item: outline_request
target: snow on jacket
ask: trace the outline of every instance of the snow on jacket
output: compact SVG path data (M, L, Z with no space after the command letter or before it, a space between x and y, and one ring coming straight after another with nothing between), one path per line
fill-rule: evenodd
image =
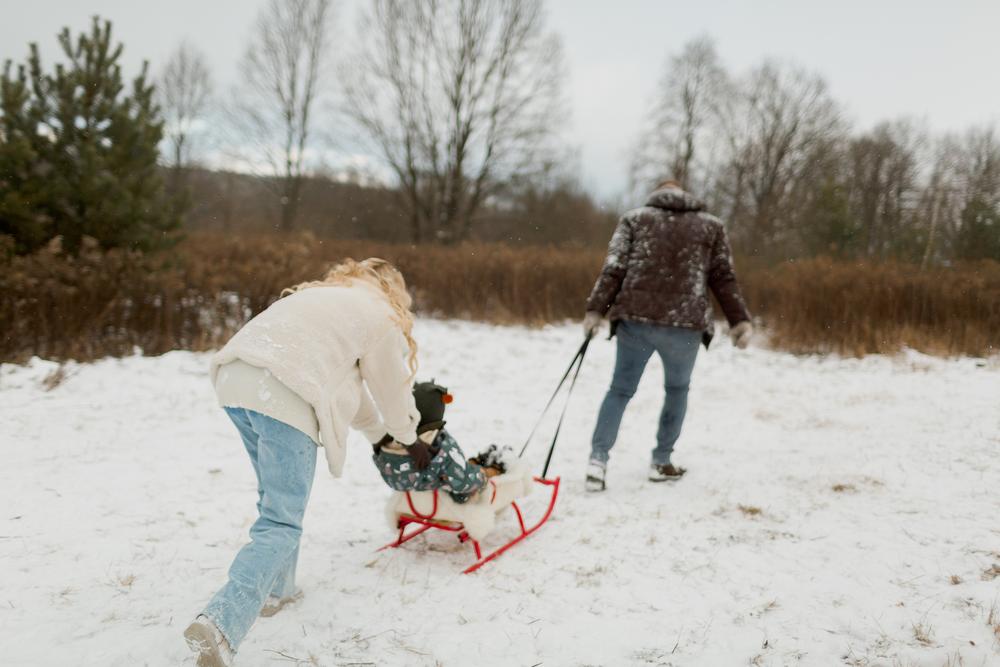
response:
M613 234L601 273L587 302L587 310L606 315L612 323L624 319L699 330L703 332L703 342L707 347L714 334L714 323L708 290L713 291L731 327L751 318L737 283L726 233L720 220L704 212L702 203L680 188L666 187L653 192L644 206L628 212L620 220Z
M387 300L378 288L362 280L354 280L350 284L307 288L280 299L248 322L211 360L211 379L215 385L220 367L236 359L270 371L278 380L309 403L315 412L330 472L340 477L345 457L348 426L363 432L370 442L377 442L386 432L401 443L415 442L419 416L412 393L412 384L406 360L407 345Z

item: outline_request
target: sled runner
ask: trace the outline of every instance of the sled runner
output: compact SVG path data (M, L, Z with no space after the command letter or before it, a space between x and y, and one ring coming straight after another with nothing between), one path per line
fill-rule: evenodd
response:
M531 475L526 466L518 457L503 474L490 478L486 487L465 504L455 503L448 495L437 490L396 492L390 498L387 514L391 524L399 531L397 539L378 550L397 548L414 538L432 529L455 533L460 543L471 542L477 560L462 572L467 574L475 571L525 539L545 524L552 514L558 497L560 477L548 478L547 473L566 410L590 340L587 336L531 431L519 456L523 455L537 428L571 372L576 368L566 396L566 401L559 419L541 476ZM504 544L484 555L481 542L494 528L496 517L509 508L513 510L520 532ZM547 489L550 494L545 512L537 522L529 526L517 501L539 487ZM411 526L417 527L408 532Z

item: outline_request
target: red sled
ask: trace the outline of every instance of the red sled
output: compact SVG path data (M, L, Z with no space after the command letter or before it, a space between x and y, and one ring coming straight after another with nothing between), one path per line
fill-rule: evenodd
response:
M411 492L404 492L409 512L398 514L397 526L399 534L397 539L379 549L397 548L417 536L431 529L435 529L455 533L460 543L471 542L475 553L476 561L464 570L464 574L474 572L526 538L546 523L553 511L558 495L560 478L548 479L535 476L532 481L549 489L550 495L546 510L540 521L529 527L525 522L524 516L516 500L511 500L509 504L517 518L520 534L496 549L484 555L479 541L471 538L465 525L461 522L438 517L439 511L439 498L437 489L433 491L432 510L428 513L421 513L415 505ZM491 479L493 501L497 494L496 486ZM407 534L407 528L413 524L419 527Z
M546 523L553 511L558 495L560 478L548 479L547 474L557 440L569 404L569 400L593 334L588 333L528 437L518 457L518 464L510 465L503 474L490 479L491 495L488 501L483 494L463 505L457 505L448 498L441 504L438 491L420 493L420 503L416 502L411 491L403 492L390 501L389 511L392 522L399 531L398 538L380 549L396 548L428 530L435 529L455 533L461 543L471 542L477 560L464 570L463 574L474 572L526 538ZM532 476L520 461L538 426L571 373L572 378L566 397L566 401L556 427L541 476ZM492 530L497 508L503 509L508 505L514 510L521 533L484 557L479 540ZM551 489L548 505L542 518L529 528L526 524L517 500L531 491L535 483ZM425 503L429 499L430 508L420 511L416 505ZM488 521L482 521L484 506L487 510ZM407 534L407 528L412 524L419 527ZM448 508L444 513L438 513L441 506ZM465 520L454 520L465 515Z

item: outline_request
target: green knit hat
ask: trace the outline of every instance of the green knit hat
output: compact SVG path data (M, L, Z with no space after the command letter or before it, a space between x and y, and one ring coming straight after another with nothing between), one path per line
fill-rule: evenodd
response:
M444 415L446 405L452 402L453 398L446 388L437 384L433 380L429 382L421 382L414 385L413 394L420 417L417 433L420 434L428 431L442 428L445 424Z

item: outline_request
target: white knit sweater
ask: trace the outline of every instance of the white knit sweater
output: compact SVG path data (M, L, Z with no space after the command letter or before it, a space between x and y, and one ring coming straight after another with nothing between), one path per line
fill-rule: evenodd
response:
M283 384L313 407L331 474L340 476L345 458L347 430L349 426L361 431L373 443L386 433L402 443L414 443L419 417L412 394L412 386L406 361L406 343L386 299L379 288L362 280L353 280L350 285L307 288L280 299L250 321L211 359L211 377L214 386L220 366L238 359L269 371Z
M220 366L216 375L216 383L215 388L220 407L231 407L249 409L289 425L306 434L317 444L321 442L319 427L313 407L297 394L276 379L269 370L250 365L240 358Z

